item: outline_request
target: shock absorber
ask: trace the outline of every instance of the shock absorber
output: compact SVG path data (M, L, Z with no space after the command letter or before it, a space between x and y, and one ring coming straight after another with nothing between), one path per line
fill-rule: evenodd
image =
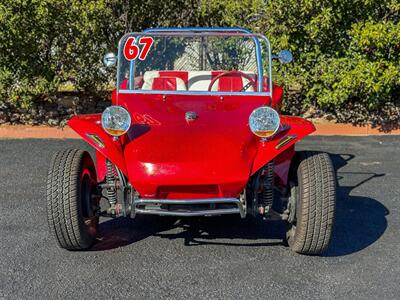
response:
M262 172L262 189L258 196L259 213L263 214L263 215L267 214L272 207L273 201L273 175L274 163L275 162L271 161L264 166Z
M117 195L116 178L113 163L108 160L106 160L106 180L107 186L106 190L108 201L110 206L109 211L110 214L114 215L118 214L117 207Z

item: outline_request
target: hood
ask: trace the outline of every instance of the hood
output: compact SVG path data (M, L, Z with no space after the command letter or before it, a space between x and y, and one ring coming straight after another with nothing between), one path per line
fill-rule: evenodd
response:
M266 102L265 97L257 96L241 96L171 95L119 94L118 104L126 107L132 116L132 126L127 135L123 148L129 180L143 198L173 198L177 199L190 198L235 197L242 191L248 180L257 150L258 140L251 132L248 125L248 117L253 110ZM197 115L194 120L188 121L185 117L187 113Z

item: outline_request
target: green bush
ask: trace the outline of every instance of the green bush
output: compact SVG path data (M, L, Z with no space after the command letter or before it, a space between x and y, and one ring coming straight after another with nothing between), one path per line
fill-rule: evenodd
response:
M288 65L274 64L274 71L277 81L285 84L286 88L296 92L303 109L312 106L327 111L344 109L356 103L369 110L377 111L388 103L397 103L400 92L400 30L399 19L400 3L396 0L276 0L272 1L252 0L179 0L169 1L67 0L3 0L0 4L0 99L16 106L29 107L32 103L46 99L67 85L80 91L95 93L104 89L115 74L104 70L101 65L101 57L109 50L115 51L119 39L125 32L141 30L148 27L223 26L241 26L266 35L270 38L274 51L287 48L293 52L295 61Z
M112 5L108 1L26 0L17 1L9 0L2 0L0 6L0 95L9 102L17 106L28 106L34 101L56 92L60 86L66 83L72 84L79 90L85 90L98 89L105 81L105 74L99 71L100 65L100 58L108 45L116 45L117 41L116 32L123 32L123 25L115 19Z
M275 49L284 48L289 48L293 51L295 59L293 64L286 66L277 66L279 80L285 82L290 86L298 89L305 106L313 106L328 110L342 109L348 107L352 103L360 103L369 110L376 110L388 102L398 102L400 82L400 26L399 19L400 3L396 0L384 0L380 1L362 0L355 1L343 0L330 1L304 0L290 0L288 1L268 1L262 20L257 24L263 32L268 32Z

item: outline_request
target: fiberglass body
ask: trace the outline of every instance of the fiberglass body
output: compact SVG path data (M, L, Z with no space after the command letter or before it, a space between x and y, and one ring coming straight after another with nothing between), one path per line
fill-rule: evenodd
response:
M297 117L280 116L281 126L275 135L267 139L261 139L252 133L249 127L249 116L256 107L269 105L278 110L283 96L283 88L272 84L270 68L267 77L263 75L260 49L255 49L258 74L254 73L254 85L252 92L238 92L244 83L238 81L238 76L221 77L210 89L211 80L223 72L213 70L207 83L207 73L199 71L192 76L194 72L178 70L158 71L156 78L151 78L151 88L144 90L146 76L155 71L148 71L142 76L133 73L132 62L129 67L132 74L126 78L119 77L118 85L113 94L112 104L124 107L132 116L132 124L126 134L117 139L110 137L102 128L99 114L74 117L68 124L97 150L97 159L98 181L104 180L105 172L105 159L109 160L119 168L142 198L179 199L230 197L238 197L252 175L268 162L275 158L275 173L282 184L286 184L290 161L294 153L293 144L314 130L312 123ZM228 32L234 37L238 32L252 40L256 39L255 48L260 47L258 37L237 28ZM191 81L196 76L205 82L205 90L199 91ZM186 113L193 113L197 116L192 121L185 118ZM146 34L161 34L162 30L148 30ZM95 133L102 141L102 145L91 138ZM143 89L134 89L133 85L141 81ZM119 63L124 60L120 50ZM190 83L195 90L189 88Z

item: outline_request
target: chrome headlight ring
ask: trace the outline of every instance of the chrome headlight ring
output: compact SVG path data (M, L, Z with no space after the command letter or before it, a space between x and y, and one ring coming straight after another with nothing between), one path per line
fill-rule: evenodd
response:
M257 108L250 114L249 118L249 122L250 130L256 135L262 138L267 138L273 136L278 130L280 126L280 118L278 112L272 108L268 106L262 106Z
M106 108L102 114L101 119L101 123L104 130L110 135L117 137L122 135L126 133L129 129L131 125L131 117L129 113L126 109L122 107L117 105L113 105Z

